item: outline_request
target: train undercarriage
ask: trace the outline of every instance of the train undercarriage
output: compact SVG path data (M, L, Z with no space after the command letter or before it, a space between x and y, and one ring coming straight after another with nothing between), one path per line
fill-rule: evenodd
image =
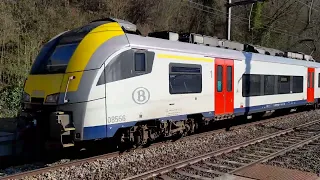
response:
M119 129L113 138L107 140L111 142L112 146L116 146L120 149L125 149L147 145L160 139L167 138L180 138L195 133L200 130L207 127L212 123L218 121L222 122L226 120L233 122L240 118L248 119L248 116L259 118L270 112L260 112L262 113L248 114L235 117L234 115L230 115L222 117L205 118L201 114L191 115L186 119L178 121L172 121L168 120L164 121L156 120L143 121L138 123L133 127L123 128ZM23 140L25 145L25 152L35 151L33 152L56 149L61 149L74 146L82 146L87 143L91 144L96 141L85 142L79 141L75 141L76 138L75 129L72 122L72 118L68 113L52 111L40 111L42 112L27 113L25 112L20 115L18 126L19 130L22 132L20 136ZM271 111L272 114L280 115L281 114L288 114L292 108L287 109L283 109L276 111ZM318 108L317 104L310 106L305 106L299 107L299 110L312 109ZM37 151L33 150L37 147Z
M190 118L186 120L176 121L162 121L164 122L153 120L155 121L144 122L135 126L128 128L123 129L117 134L120 134L120 142L123 144L129 144L135 146L140 146L148 144L153 142L157 139L159 138L178 137L186 136L187 135L192 134L197 130L199 126L199 122L192 118Z
M71 116L66 113L58 111L40 111L36 112L21 112L17 124L17 128L19 132L19 139L23 141L24 147L23 145L24 151L26 153L32 154L49 150L55 150L73 146L75 145L75 128L71 120Z

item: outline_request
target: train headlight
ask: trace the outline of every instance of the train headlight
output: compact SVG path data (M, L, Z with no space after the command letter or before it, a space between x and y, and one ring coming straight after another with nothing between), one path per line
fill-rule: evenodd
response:
M30 102L30 95L28 93L24 92L23 95L23 101L26 102Z
M59 93L55 94L49 95L46 97L45 103L57 103L59 98Z

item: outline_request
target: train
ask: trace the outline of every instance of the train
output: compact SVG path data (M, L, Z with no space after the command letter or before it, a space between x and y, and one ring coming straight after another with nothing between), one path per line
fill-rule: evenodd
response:
M105 145L110 147L119 144L125 144L144 145L162 137L193 134L199 127L207 125L211 122L281 110L308 106L314 108L318 107L320 95L320 64L314 60L311 56L296 52L283 52L279 50L246 44L193 33L178 33L167 31L150 32L146 37L141 34L136 25L128 21L109 17L93 21L81 27L60 33L44 44L34 62L24 85L22 104L22 109L19 115L19 119L30 126L36 127L39 137L49 147L57 146L63 148L72 147L85 142L90 142L103 139L111 139L117 143Z

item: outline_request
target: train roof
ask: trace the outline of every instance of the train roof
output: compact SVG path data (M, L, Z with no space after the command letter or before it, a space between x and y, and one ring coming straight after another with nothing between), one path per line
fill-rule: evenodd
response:
M170 51L175 52L188 53L206 56L206 57L221 58L225 58L238 60L271 62L275 63L279 63L297 65L311 67L320 67L320 63L314 62L312 61L302 60L290 58L278 56L268 55L258 53L248 52L230 49L220 48L219 47L207 46L199 44L195 44L184 42L178 41L174 41L160 38L144 36L132 34L126 34L131 47L140 48L149 48L153 49Z
M150 32L147 37L141 35L135 24L125 20L110 17L110 18L97 19L89 23L104 22L117 22L121 26L127 37L131 47L142 48L149 48L174 52L188 53L195 54L207 57L218 58L224 58L249 61L260 61L278 63L297 65L309 67L320 67L320 63L316 62L311 56L298 52L282 52L281 50L248 44L243 44L235 41L231 41L214 37L192 33L182 33L180 34L168 31Z

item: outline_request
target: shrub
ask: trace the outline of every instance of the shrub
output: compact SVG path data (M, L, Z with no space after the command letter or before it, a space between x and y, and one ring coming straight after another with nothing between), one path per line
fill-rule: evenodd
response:
M21 96L23 91L23 85L22 83L18 83L18 84L5 87L0 91L0 116L1 118L6 117L15 117L20 109Z

